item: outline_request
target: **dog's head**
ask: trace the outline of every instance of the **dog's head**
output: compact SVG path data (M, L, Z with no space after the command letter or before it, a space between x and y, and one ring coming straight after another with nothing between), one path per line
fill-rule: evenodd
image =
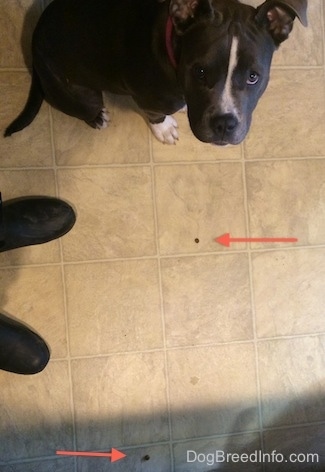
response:
M188 109L189 122L194 135L201 141L219 145L238 144L244 139L249 129L253 112L259 99L267 87L272 57L274 52L281 43L288 38L293 26L294 19L298 17L302 24L307 26L306 12L307 8L307 0L267 0L256 9L250 6L238 3L237 0L170 0L170 13L176 35L176 53L178 61L177 69L180 82L183 88Z

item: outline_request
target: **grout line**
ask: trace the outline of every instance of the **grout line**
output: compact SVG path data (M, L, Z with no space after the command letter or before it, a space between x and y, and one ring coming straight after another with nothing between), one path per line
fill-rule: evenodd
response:
M232 438L254 434L259 434L259 429L250 429L252 430L238 431L214 435L190 437L183 439L175 439L172 441L176 444L185 444L193 441L197 442L202 441L218 439L225 439ZM325 421L316 421L314 422L298 423L290 425L280 425L272 427L265 427L264 431L268 432L281 431L289 431L304 428L321 426L325 425ZM34 462L40 462L46 460L58 460L58 455L51 455L49 456L41 456L30 458L23 458L14 460L10 460L3 463L0 460L0 465L7 465L7 466L19 464L28 464ZM158 441L160 442L148 443L141 443L136 445L122 446L124 445L117 446L117 449L123 449L123 451L130 451L143 448L165 446L169 444L169 441ZM105 452L107 450L99 449L95 452Z
M154 217L155 237L157 257L158 285L159 291L160 305L161 321L163 341L163 348L165 372L165 377L166 387L165 392L166 396L168 420L169 445L170 459L170 472L174 472L174 468L175 468L173 452L171 410L170 387L169 382L168 359L167 350L166 329L164 312L163 295L160 251L159 230L158 216L156 192L155 167L153 157L153 139L151 131L149 135L150 162L151 166L152 197Z
M64 260L62 238L59 238L60 263L63 301L64 310L65 330L67 354L68 367L69 389L69 397L71 414L72 432L72 439L73 449L77 451L77 440L76 431L75 410L74 405L73 384L71 362L70 337L69 338L68 319L67 292L66 284ZM54 131L54 127L52 111L51 107L49 107L49 117L50 129L51 143L52 161L55 180L56 195L59 199L60 193L56 162L56 153ZM74 456L74 472L78 472L77 467L77 458Z
M323 425L325 424L324 420L320 420L318 421L302 423L289 424L285 425L280 425L272 427L264 427L264 431L270 432L274 431L283 430L289 430L297 428L305 427L318 426Z
M249 276L250 296L251 308L252 324L254 340L255 368L256 382L257 402L258 412L259 434L261 450L264 454L265 447L263 437L263 414L262 409L261 388L259 370L258 343L257 331L256 312L254 292L253 275L252 256L251 245L248 244L247 252L248 258L248 270ZM250 237L250 221L249 214L248 195L248 191L246 169L246 162L244 161L242 165L243 190L244 198L244 205L246 229L246 234ZM262 467L263 472L265 472L265 465L263 462Z
M27 73L31 74L32 70L31 68L25 67L0 67L0 73Z
M172 167L193 166L204 165L233 164L238 164L242 163L242 158L238 159L225 159L207 160L179 161L148 163L149 162L137 163L124 163L119 164L115 163L99 164L88 164L71 166L69 165L56 165L57 169L63 170L106 169L108 170L117 168L124 169L130 168L157 167ZM245 162L250 163L257 163L278 162L280 163L296 161L301 161L324 160L325 156L316 156L311 155L307 156L299 156L276 158L245 158ZM0 167L0 171L41 171L52 170L53 166L34 166L4 167Z
M271 70L281 70L279 71L286 70L290 71L295 70L309 70L307 71L314 70L322 70L323 66L324 65L316 64L318 65L313 64L315 65L297 65L299 66L293 65L273 65Z
M67 351L68 370L69 386L69 394L71 414L72 430L72 434L73 436L72 441L74 450L77 450L76 421L75 420L74 395L73 394L73 384L72 375L71 360L70 339L68 325L68 308L67 303L66 282L64 266L65 265L61 264L61 270L62 288L64 308L65 327ZM63 261L63 250L61 240L60 242L60 256ZM77 458L74 458L74 464L75 472L77 472ZM55 360L52 361L55 362Z
M148 349L124 351L117 351L91 355L83 355L52 359L52 362L60 362L70 360L100 359L103 358L129 356L133 355L144 354L168 351L167 352L193 350L191 351L229 346L253 344L257 345L268 342L283 341L301 339L322 337L325 336L325 330L324 332L301 334L297 334L269 337L245 339L241 340L231 340L227 341L202 344L177 346L171 346L165 349L164 346Z
M323 39L321 42L323 54L323 71L325 72L325 30L325 9L324 2L321 2L320 8L321 20L321 29L322 39Z
M224 250L207 252L171 254L159 255L159 259L162 260L199 257L201 258L215 256L227 256L244 254L248 254L248 248L240 250ZM146 256L142 256L124 257L88 260L72 261L64 261L62 266L72 266L94 264L114 263L130 261L153 260L157 260L158 256L156 255L148 255ZM315 250L325 249L325 244L320 244L318 245L311 245L291 246L287 247L283 245L277 247L265 248L249 249L252 255L256 253L257 254L288 251ZM57 266L61 264L61 262L46 262L42 263L38 263L6 265L0 266L0 271L2 270L24 268L39 268L49 266Z

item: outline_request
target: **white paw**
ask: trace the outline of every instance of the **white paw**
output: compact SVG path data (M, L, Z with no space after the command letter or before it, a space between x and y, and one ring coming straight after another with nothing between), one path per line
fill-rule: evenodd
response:
M171 116L167 115L163 122L156 124L149 123L152 131L155 137L161 142L165 144L175 144L178 139L178 133L177 128L178 126L176 120Z
M94 120L90 121L86 121L87 124L93 128L98 130L103 129L107 127L110 120L109 115L106 109L107 108L102 108L101 110Z
M188 110L187 105L183 105L185 106L183 107L179 110L178 111L178 112L183 113L187 113L187 108Z
M102 129L107 128L110 118L106 108L103 108L97 117L95 121L96 121L96 129Z

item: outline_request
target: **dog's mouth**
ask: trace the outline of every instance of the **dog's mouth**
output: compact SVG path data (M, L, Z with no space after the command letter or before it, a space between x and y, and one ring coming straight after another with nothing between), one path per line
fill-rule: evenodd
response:
M217 141L212 141L210 144L217 146L222 146L224 147L229 145L232 144L226 141L223 141L219 140Z
M196 138L203 142L217 146L238 145L244 140L248 132L250 120L245 120L243 121L231 115L214 116L209 118L205 116L200 120L191 119L189 114L189 120L192 131Z
M210 144L216 146L224 147L230 145L238 145L245 139L247 132L241 132L241 130L235 131L231 133L224 134L220 136L219 134L210 129L205 130L192 128L193 135L202 142Z

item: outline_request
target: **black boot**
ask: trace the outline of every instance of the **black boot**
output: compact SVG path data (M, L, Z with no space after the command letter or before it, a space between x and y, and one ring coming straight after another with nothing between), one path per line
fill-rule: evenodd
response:
M25 197L9 200L2 203L0 193L0 252L2 252L21 247L26 246L44 243L60 237L67 233L73 226L76 220L76 216L72 207L65 202L59 199L50 197Z
M6 251L26 246L44 243L60 237L67 233L74 225L76 217L72 207L63 201L56 198L44 197L23 197L2 203L0 192L0 252ZM34 374L43 370L49 361L50 355L48 347L43 339L23 324L0 313L0 369L20 374Z
M50 353L45 341L38 335L29 329L27 326L0 313L0 369L19 374L35 374L43 370L49 361Z

